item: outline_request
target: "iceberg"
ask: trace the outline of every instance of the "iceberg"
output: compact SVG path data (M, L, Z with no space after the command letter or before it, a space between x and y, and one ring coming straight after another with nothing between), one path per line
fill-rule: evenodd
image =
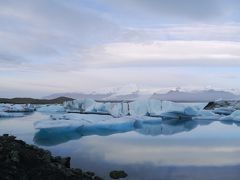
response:
M199 115L198 114L198 110L196 108L188 106L184 104L176 103L169 101L163 101L152 99L148 99L144 100L137 100L133 102L130 103L129 106L130 115L137 116L150 116L155 117L170 118L174 118L178 119L190 117Z
M237 110L235 111L231 114L227 116L221 117L220 120L223 121L240 121L240 110Z
M39 112L44 112L48 113L59 112L65 112L65 110L63 106L59 104L54 104L56 105L42 105L35 109Z
M0 109L1 111L8 112L12 112L10 113L15 112L34 112L36 110L34 106L30 104L1 104Z
M101 114L110 115L114 117L133 116L149 116L164 117L170 115L165 113L171 113L172 117L178 118L182 116L184 117L197 116L198 112L202 108L187 105L187 104L176 103L168 101L164 101L153 99L139 99L135 101L131 102L123 102L125 101L119 102L97 102L91 99L85 99L81 100L77 100L66 102L65 101L64 106L67 112L76 112L88 114L90 113L97 114Z
M229 115L233 113L236 109L235 109L231 107L219 107L221 108L216 108L212 111L215 113L221 115Z
M92 114L94 115L84 114L69 114L59 115L51 115L51 120L42 120L34 123L34 127L39 130L35 135L34 140L37 144L42 145L53 145L62 143L73 139L80 138L83 136L98 135L102 136L131 131L138 127L139 127L139 121L131 117L113 118L112 116L104 115L98 115Z
M85 114L90 113L100 114L111 115L114 117L119 117L126 116L128 113L128 104L126 103L109 103L111 102L103 103L97 102L91 99L84 99L82 100L77 100L69 101L64 103L64 106L67 112L72 112L87 113Z
M194 120L218 120L221 116L222 115L216 114L213 112L209 110L201 110L200 112L199 110L198 116L191 118Z
M45 129L60 128L64 128L75 129L81 127L99 126L100 125L108 126L112 124L119 124L131 121L135 120L134 119L130 117L114 118L112 116L108 115L104 115L86 114L80 114L68 113L70 114L56 115L52 115L50 116L51 120L44 120L35 122L34 127L37 129Z

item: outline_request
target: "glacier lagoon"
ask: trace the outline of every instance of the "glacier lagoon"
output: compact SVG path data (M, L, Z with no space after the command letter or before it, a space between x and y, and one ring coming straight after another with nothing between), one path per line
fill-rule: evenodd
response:
M142 123L135 123L133 127L127 120L125 123L109 128L105 126L99 127L93 127L85 129L72 130L68 128L55 128L47 131L35 129L34 124L40 121L49 121L49 113L41 112L26 113L23 117L0 119L0 134L6 133L14 135L30 144L35 144L51 151L53 155L68 156L72 157L72 166L95 172L99 175L107 179L108 173L112 170L124 170L129 174L128 179L228 179L240 179L240 174L239 170L240 164L240 159L238 158L240 150L240 128L238 122L228 121L217 121L197 119L195 120L184 120L180 122L174 120L162 121L155 120ZM59 112L54 115L62 115L63 113ZM98 117L103 118L104 116Z

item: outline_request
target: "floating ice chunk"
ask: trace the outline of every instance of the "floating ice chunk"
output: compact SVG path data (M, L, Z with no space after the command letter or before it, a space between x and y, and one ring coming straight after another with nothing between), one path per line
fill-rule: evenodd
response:
M216 114L209 110L202 110L198 112L198 116L192 118L195 120L199 120L197 119L202 120L218 120L221 116L218 114Z
M112 116L108 115L85 114L68 113L64 114L58 114L51 115L51 120L44 120L34 123L34 127L39 130L35 135L34 140L37 144L44 145L54 145L59 144L65 142L69 140L80 138L83 136L98 135L102 136L132 131L137 129L142 128L142 124L149 125L147 124L152 124L157 122L161 122L161 118L145 117L147 116L139 117L134 117L130 116L118 118L113 118Z
M1 104L0 110L6 112L31 112L35 111L35 107L33 105L29 104Z
M235 111L231 114L227 116L223 117L220 118L221 121L240 121L240 110L237 110Z
M72 121L60 120L55 121L49 120L41 120L43 121L38 121L34 123L34 127L37 129L44 129L61 128L70 128L74 129L83 125L86 124L86 121L71 120Z
M70 131L78 129L78 130L82 132L83 131L95 129L104 129L119 130L123 131L125 129L133 129L135 119L129 117L125 117L119 118L117 119L110 116L93 115L79 114L73 115L75 114L67 114L65 115L59 116L53 115L51 116L52 120L46 120L38 121L34 123L34 127L37 129L44 130L50 130L50 131L58 129L64 129L64 131Z
M49 117L53 120L85 120L89 122L96 123L94 122L107 121L108 119L112 119L112 116L108 115L103 115L89 114L85 114L71 113L68 113L64 114L54 114Z
M219 108L215 108L213 111L214 113L222 115L229 115L233 113L236 109L235 109L231 107L223 107Z
M37 107L37 111L42 112L51 112L49 113L54 112L65 112L65 110L63 106L59 104L55 104L57 105L43 105L38 108Z

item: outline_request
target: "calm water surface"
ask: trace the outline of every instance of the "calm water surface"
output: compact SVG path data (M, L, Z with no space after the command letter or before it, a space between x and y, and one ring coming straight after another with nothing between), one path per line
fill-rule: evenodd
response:
M144 124L144 125L136 129L122 133L115 131L94 130L90 132L77 133L75 132L55 132L51 134L45 134L34 129L33 123L40 120L48 120L50 115L38 112L20 118L0 119L0 134L7 133L12 134L29 143L35 144L51 151L53 155L70 156L72 157L71 165L82 169L96 172L98 175L108 179L108 173L112 170L125 170L129 175L127 179L144 179L149 180L154 179L163 179L165 180L172 179L230 179L240 180L240 127L233 122L223 123L216 121L185 121L182 123L177 123L173 121Z

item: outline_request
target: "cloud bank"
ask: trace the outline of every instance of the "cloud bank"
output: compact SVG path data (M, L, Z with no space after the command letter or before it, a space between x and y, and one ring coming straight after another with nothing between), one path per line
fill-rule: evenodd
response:
M19 1L15 0L0 1L0 80L2 96L23 96L31 93L35 96L43 96L50 93L69 91L91 90L108 86L112 86L130 83L134 83L151 88L163 88L181 86L208 86L226 88L238 88L237 78L240 77L240 35L240 3L236 0L204 0L200 1L190 0L133 0L129 1L91 0L70 1L58 0L38 0L34 1L28 0Z

